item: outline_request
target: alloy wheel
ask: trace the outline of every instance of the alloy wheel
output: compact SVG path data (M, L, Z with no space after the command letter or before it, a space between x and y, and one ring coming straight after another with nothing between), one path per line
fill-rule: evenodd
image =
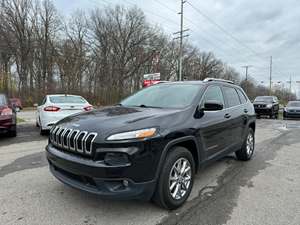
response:
M247 155L250 156L253 154L254 146L254 138L252 133L249 133L247 138L246 149Z
M171 195L173 199L178 200L182 199L188 192L189 187L190 187L192 176L191 165L187 158L180 158L173 164L169 177L169 190Z

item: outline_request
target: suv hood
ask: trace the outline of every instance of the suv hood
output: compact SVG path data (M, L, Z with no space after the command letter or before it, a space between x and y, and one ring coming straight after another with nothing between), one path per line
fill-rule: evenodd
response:
M76 114L65 118L58 122L57 125L68 128L77 129L83 131L93 132L97 132L101 137L106 136L113 133L123 132L132 130L136 130L144 128L158 127L163 128L170 125L170 123L179 123L184 119L181 112L185 109L168 109L148 108L134 107L112 106L114 107L109 107L99 110L95 110L88 112Z

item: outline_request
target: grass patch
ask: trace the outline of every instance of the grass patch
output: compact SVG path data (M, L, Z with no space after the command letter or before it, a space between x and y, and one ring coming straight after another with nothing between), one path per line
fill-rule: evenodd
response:
M21 118L17 117L17 123L20 123L25 122L27 121Z

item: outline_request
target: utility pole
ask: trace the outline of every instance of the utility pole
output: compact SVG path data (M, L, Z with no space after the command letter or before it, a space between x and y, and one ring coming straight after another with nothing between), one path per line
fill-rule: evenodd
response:
M290 78L289 83L290 83L289 90L289 100L291 100L292 92L292 77L290 74Z
M184 37L188 37L190 35L183 35L184 33L185 32L189 30L190 29L187 29L183 30L183 8L185 2L186 4L186 1L185 0L181 0L181 11L177 14L180 14L180 31L179 31L173 34L179 34L179 37L173 39L180 39L179 54L179 59L178 70L179 68L178 74L179 72L178 80L181 81L182 81L182 70L183 52L183 39Z
M246 65L241 67L245 68L245 82L246 80L245 86L245 90L247 94L248 90L248 70L251 66L252 68L252 65Z
M270 95L272 95L272 56L270 56L270 88L269 86Z
M254 67L251 65L246 65L241 67L245 68L245 79L247 82L248 78L248 70L250 67Z

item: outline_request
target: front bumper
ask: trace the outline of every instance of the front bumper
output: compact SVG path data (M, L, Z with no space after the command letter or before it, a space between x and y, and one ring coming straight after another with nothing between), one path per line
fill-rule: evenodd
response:
M0 133L4 133L11 129L12 128L16 125L14 120L12 116L1 116L0 119Z
M99 195L105 198L122 199L139 199L148 200L152 197L156 183L155 179L139 182L134 180L128 176L124 176L125 172L130 169L131 165L118 167L110 166L103 163L99 162L62 152L58 150L50 145L49 144L46 148L47 157L49 164L51 173L60 181L72 187L91 193Z
M258 115L268 115L272 114L272 108L255 108L255 113Z
M286 118L300 118L300 113L288 112L284 111L283 115L285 119Z

